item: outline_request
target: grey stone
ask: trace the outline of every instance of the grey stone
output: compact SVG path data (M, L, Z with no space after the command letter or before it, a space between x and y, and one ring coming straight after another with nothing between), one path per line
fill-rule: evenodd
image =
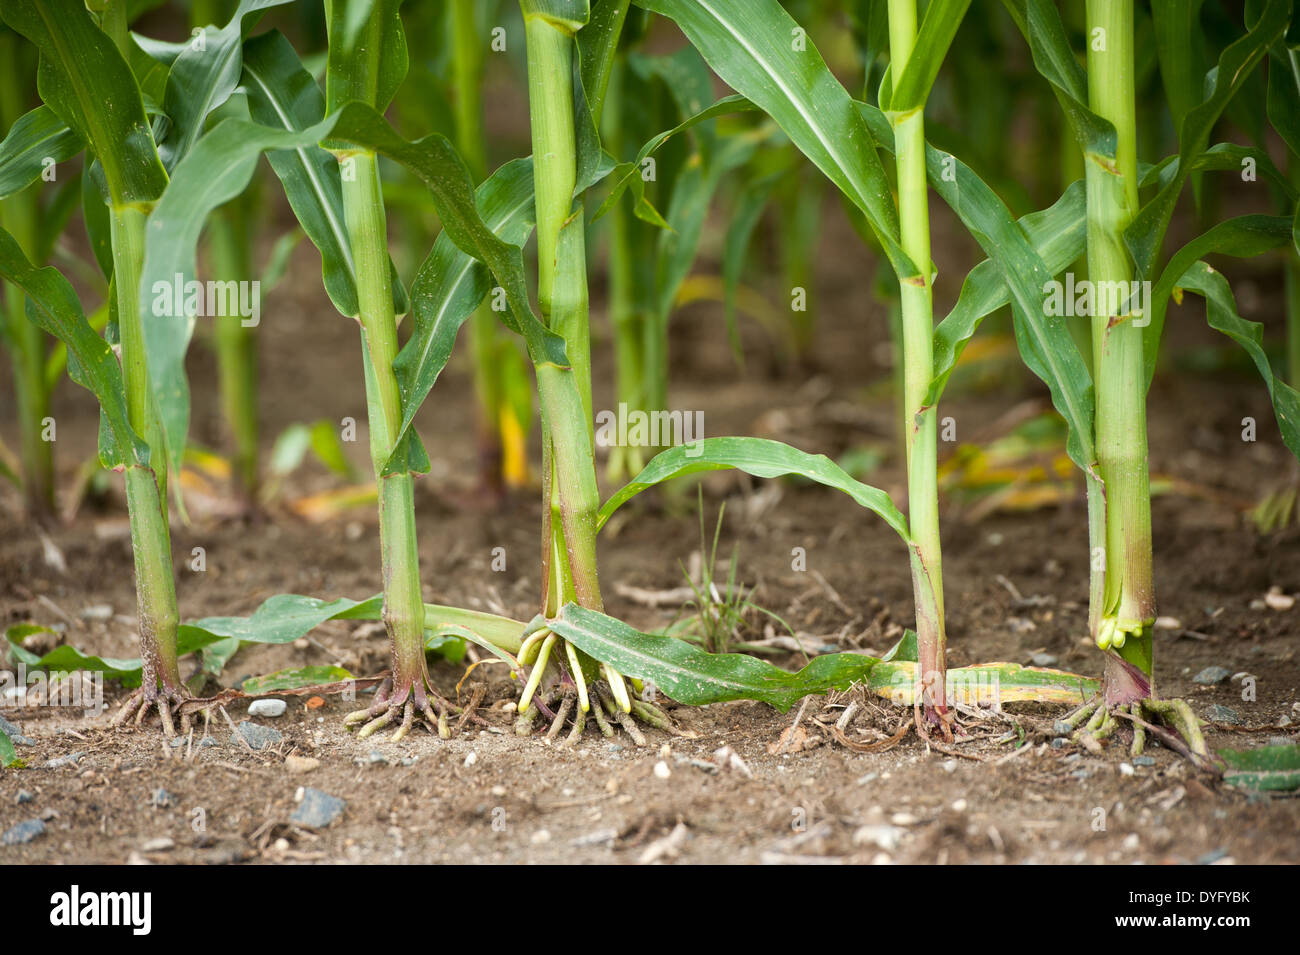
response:
M293 823L310 828L326 828L341 816L346 807L346 801L311 787L305 787L302 801L290 818Z
M0 838L0 843L11 846L29 843L45 833L46 827L44 820L37 818L21 822L6 831Z
M1226 706L1218 704L1211 704L1206 710L1206 717L1210 720L1214 722L1236 725L1242 725L1243 721L1239 714L1234 710Z
M240 741L240 735L253 750L260 750L279 743L283 741L283 735L275 729L246 721L241 721L238 725L238 733L231 733L231 745L242 749L243 745Z
M22 735L20 727L1 716L0 717L0 731L3 731L15 745L33 746L34 742L26 736Z
M1221 666L1211 666L1203 669L1193 677L1193 682L1202 685L1211 686L1219 684L1231 676L1231 671Z
M16 801L19 805L31 803L35 800L34 794L27 790L23 789L17 792Z
M49 769L54 769L77 765L84 752L77 752L58 757L47 760L43 767Z
M1151 766L1155 765L1156 761L1153 757L1145 755L1141 755L1134 758L1132 761L1135 766Z

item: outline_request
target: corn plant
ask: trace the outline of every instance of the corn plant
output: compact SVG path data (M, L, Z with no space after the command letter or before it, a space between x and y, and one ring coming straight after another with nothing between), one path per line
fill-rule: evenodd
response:
M1134 6L1128 1L1087 4L1087 69L1077 61L1055 6L1041 0L1006 4L1028 40L1035 64L1060 102L1084 156L1088 197L1087 234L1088 276L1092 282L1091 323L1091 374L1057 326L1051 353L1021 348L1035 371L1075 405L1092 404L1085 416L1068 417L1075 459L1088 473L1091 549L1090 630L1107 659L1102 697L1066 718L1063 725L1095 740L1114 734L1119 724L1116 714L1134 726L1133 750L1141 750L1148 730L1164 733L1146 719L1170 723L1198 759L1207 753L1197 722L1185 703L1155 696L1151 632L1155 614L1145 403L1170 298L1179 288L1205 298L1209 324L1246 348L1269 388L1283 436L1293 453L1300 453L1296 392L1274 376L1262 348L1259 327L1240 318L1225 278L1199 259L1208 253L1251 256L1288 241L1290 225L1287 217L1241 216L1215 225L1177 250L1160 268L1162 243L1183 186L1195 172L1238 168L1249 150L1232 144L1208 145L1214 124L1268 50L1285 32L1292 6L1282 0L1266 3L1245 34L1224 49L1195 96L1170 100L1179 137L1178 152L1140 176L1134 82ZM1158 29L1176 34L1186 27L1176 3L1153 3ZM1148 297L1137 294L1142 282L1151 283ZM1154 191L1145 203L1139 201L1142 187ZM1061 360L1049 365L1040 359L1052 353Z

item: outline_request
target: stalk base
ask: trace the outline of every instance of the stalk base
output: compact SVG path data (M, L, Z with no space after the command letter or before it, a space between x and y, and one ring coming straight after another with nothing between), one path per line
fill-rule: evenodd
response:
M386 677L377 690L375 699L370 707L350 713L344 720L344 726L349 728L362 723L357 739L366 738L400 718L400 723L389 739L397 743L410 732L418 717L430 731L445 740L452 736L448 715L462 715L462 726L468 717L463 709L444 698L429 682L426 673L418 677L395 681L392 676Z

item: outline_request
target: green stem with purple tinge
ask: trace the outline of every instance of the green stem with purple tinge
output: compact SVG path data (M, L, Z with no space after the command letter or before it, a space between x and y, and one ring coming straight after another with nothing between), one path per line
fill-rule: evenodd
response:
M1121 704L1153 694L1151 631L1155 616L1143 355L1143 328L1134 324L1132 310L1123 315L1095 314L1092 320L1098 466L1105 493L1104 588L1100 610L1092 609L1097 644L1108 653L1104 693L1107 703ZM1114 166L1096 156L1086 156L1088 273L1096 288L1128 287L1134 275L1123 236L1138 207L1132 0L1087 0L1088 36L1104 36L1104 43L1088 44L1089 108L1115 126L1118 147Z
M928 189L925 156L923 105L907 113L890 115L895 135L901 246L920 272L911 276L899 276L903 351L904 430L906 438L910 531L919 656L918 677L927 717L936 722L946 711L945 670L946 643L937 492L937 414L925 401L933 375L933 327ZM891 71L901 76L916 42L916 0L890 0L888 7Z

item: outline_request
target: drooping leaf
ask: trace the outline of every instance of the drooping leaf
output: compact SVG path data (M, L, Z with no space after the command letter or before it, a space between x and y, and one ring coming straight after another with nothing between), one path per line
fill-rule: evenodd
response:
M407 43L400 15L401 0L332 0L327 6L329 44L326 74L326 93L329 113L336 112L348 102L362 102L381 112L388 107L406 75L409 66Z
M1205 255L1215 253L1239 257L1250 257L1291 242L1293 219L1284 216L1244 215L1218 223L1201 235L1187 243L1173 255L1152 287L1150 324L1143 337L1146 384L1148 390L1153 378L1166 315L1171 295L1186 271Z
M774 478L792 475L804 478L844 492L862 506L879 515L905 541L909 540L907 522L885 492L857 481L825 455L813 455L774 440L746 437L714 437L667 449L656 455L636 477L602 504L598 517L598 526L602 526L617 509L640 492L672 478L707 471L733 468L760 478Z
M53 267L37 269L29 263L15 239L7 232L0 228L0 277L13 283L27 294L27 316L41 328L66 345L69 374L73 381L92 392L100 403L106 428L101 429L100 461L107 468L149 464L149 448L129 426L121 368L109 345L90 328L74 290L64 277Z
M1186 270L1177 283L1178 288L1201 295L1206 301L1207 320L1210 327L1226 335L1247 351L1264 381L1270 395L1283 440L1293 455L1300 459L1300 392L1274 375L1263 345L1263 328L1261 324L1243 319L1237 312L1235 300L1227 280L1204 262L1196 262Z

